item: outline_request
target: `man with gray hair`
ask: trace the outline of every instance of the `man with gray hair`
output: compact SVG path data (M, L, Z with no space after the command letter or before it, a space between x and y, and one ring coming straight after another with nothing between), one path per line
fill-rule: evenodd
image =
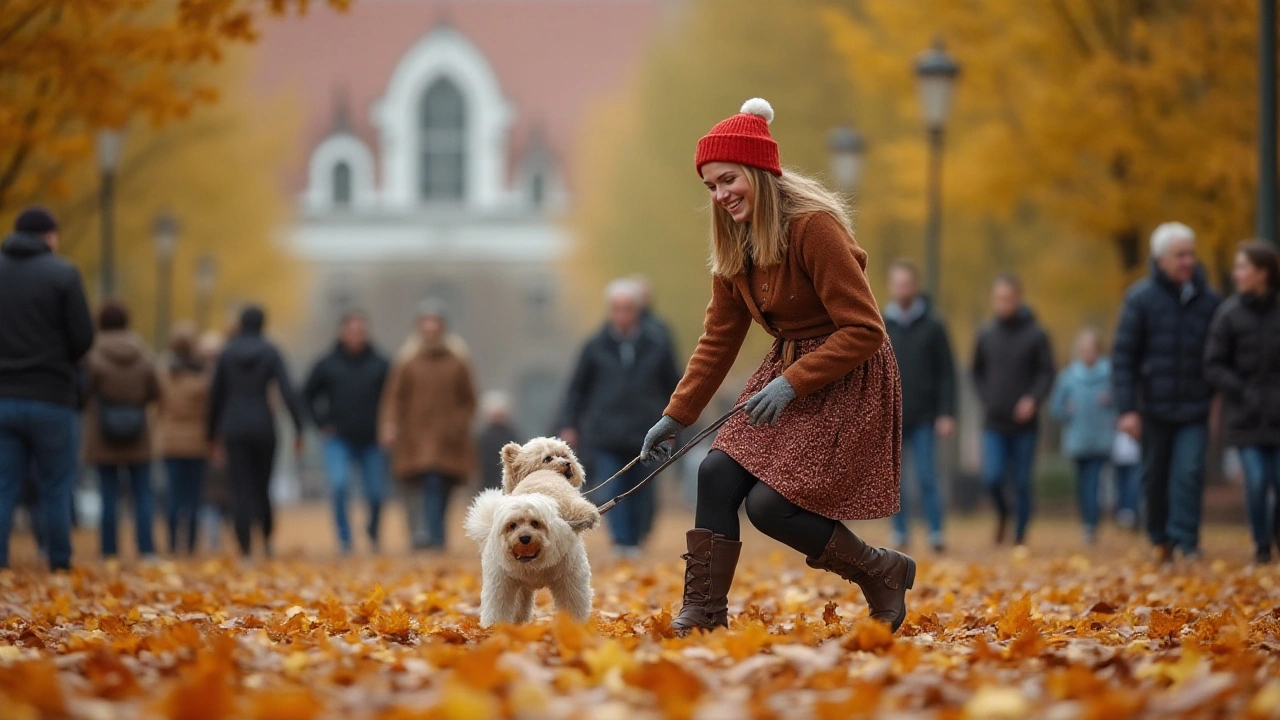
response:
M660 416L680 377L669 342L642 319L642 292L633 279L618 279L607 286L608 317L602 328L585 343L568 388L560 420L561 436L574 445L581 435L580 453L586 447L595 476L602 481L622 468L643 440L649 428ZM618 506L608 516L610 532L619 557L634 559L652 524L656 506L652 486L648 486ZM634 487L647 474L643 467L635 466L611 485L610 496Z
M1209 327L1221 299L1208 285L1195 254L1195 232L1184 224L1167 221L1152 232L1150 274L1133 285L1126 294L1113 347L1113 385L1120 430L1141 441L1143 449L1142 473L1149 539L1158 549L1161 562L1171 562L1175 549L1192 558L1200 557L1199 537L1208 418L1213 391L1204 377L1202 358Z

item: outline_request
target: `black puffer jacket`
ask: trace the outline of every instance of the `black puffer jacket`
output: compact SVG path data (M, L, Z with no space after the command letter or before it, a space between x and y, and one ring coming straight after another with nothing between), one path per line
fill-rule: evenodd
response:
M1223 441L1231 446L1280 446L1280 305L1276 291L1263 295L1236 295L1225 301L1219 309L1211 327L1204 357L1205 374L1210 384L1223 395Z
M915 312L901 309L896 303L887 306L884 315L885 326L898 363L902 387L902 419L904 429L936 420L939 416L954 417L956 404L956 378L953 355L945 326L930 310L927 298L920 297L921 308Z
M661 417L667 402L681 379L668 340L656 336L648 323L643 323L629 350L615 337L607 324L584 345L569 385L559 427L578 429L586 446L596 449L614 452L629 456L642 444L649 427Z
M1010 319L992 319L981 331L975 346L972 373L975 387L985 409L984 427L1003 433L1014 433L1036 429L1038 416L1025 423L1018 423L1014 418L1015 407L1022 397L1032 397L1040 408L1051 392L1055 376L1050 340L1030 309L1024 306Z
M274 384L285 401L297 432L302 432L302 413L279 351L256 331L242 332L228 342L218 359L210 395L208 428L211 440L218 438L275 438L274 417L268 397L269 388Z
M313 420L319 428L332 427L339 438L353 445L369 445L377 440L377 423L380 400L389 370L389 362L371 346L367 346L362 353L351 354L338 344L330 353L316 363L305 384L304 395Z
M94 332L80 274L75 266L54 254L42 238L26 233L13 233L0 246L0 397L41 401L72 407L77 406L76 365L92 346Z
M1172 423L1204 422L1207 418L1213 392L1203 373L1204 350L1211 321L1221 299L1206 283L1203 269L1198 267L1187 292L1168 279L1152 261L1150 275L1135 283L1126 294L1112 353L1114 396L1118 412L1139 411L1145 416L1158 421Z

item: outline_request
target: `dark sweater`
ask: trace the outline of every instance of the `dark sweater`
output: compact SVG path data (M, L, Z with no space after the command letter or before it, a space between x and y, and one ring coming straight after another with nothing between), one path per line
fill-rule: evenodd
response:
M1205 374L1209 383L1223 395L1223 440L1227 445L1280 447L1280 304L1275 291L1262 295L1234 295L1221 305L1212 324L1205 352Z
M332 427L339 438L353 445L359 446L373 444L377 438L377 424L380 399L389 371L389 362L370 345L362 353L352 355L338 343L332 351L316 363L305 384L304 397L312 418L318 428Z
M1011 319L993 319L981 330L976 344L972 372L978 394L985 407L984 423L986 428L1007 434L1036 429L1038 420L1035 416L1024 424L1014 420L1014 408L1022 397L1030 396L1042 407L1051 390L1055 374L1049 338L1028 308L1022 307Z
M956 379L953 355L945 327L939 319L930 312L928 301L922 297L916 300L923 306L913 311L891 304L885 311L885 326L898 363L902 386L903 410L903 427L908 428L924 423L930 423L940 416L954 416L956 403Z
M230 340L219 357L210 394L208 431L210 439L275 438L275 421L268 397L269 388L274 384L285 402L298 433L302 432L302 414L282 358L275 347L258 334L241 332Z
M0 246L0 398L35 400L76 408L76 366L92 346L94 331L80 274L75 266L54 254L41 237L23 233L13 233Z

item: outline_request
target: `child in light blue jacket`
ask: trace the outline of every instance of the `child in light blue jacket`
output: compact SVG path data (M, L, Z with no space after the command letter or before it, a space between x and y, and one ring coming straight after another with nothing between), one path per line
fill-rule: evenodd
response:
M1076 463L1078 498L1087 543L1095 541L1099 515L1099 488L1101 472L1111 456L1116 434L1117 412L1111 396L1111 368L1109 360L1103 357L1099 334L1087 328L1078 335L1075 345L1075 360L1058 375L1051 397L1050 406L1052 415L1062 424L1062 452Z

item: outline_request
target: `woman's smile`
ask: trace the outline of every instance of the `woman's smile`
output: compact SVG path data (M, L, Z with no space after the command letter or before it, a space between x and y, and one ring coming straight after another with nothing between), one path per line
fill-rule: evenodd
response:
M712 162L704 165L701 172L706 186L711 194L713 202L725 209L736 223L743 223L751 220L754 195L754 189L747 178L747 173L740 165L724 162Z

